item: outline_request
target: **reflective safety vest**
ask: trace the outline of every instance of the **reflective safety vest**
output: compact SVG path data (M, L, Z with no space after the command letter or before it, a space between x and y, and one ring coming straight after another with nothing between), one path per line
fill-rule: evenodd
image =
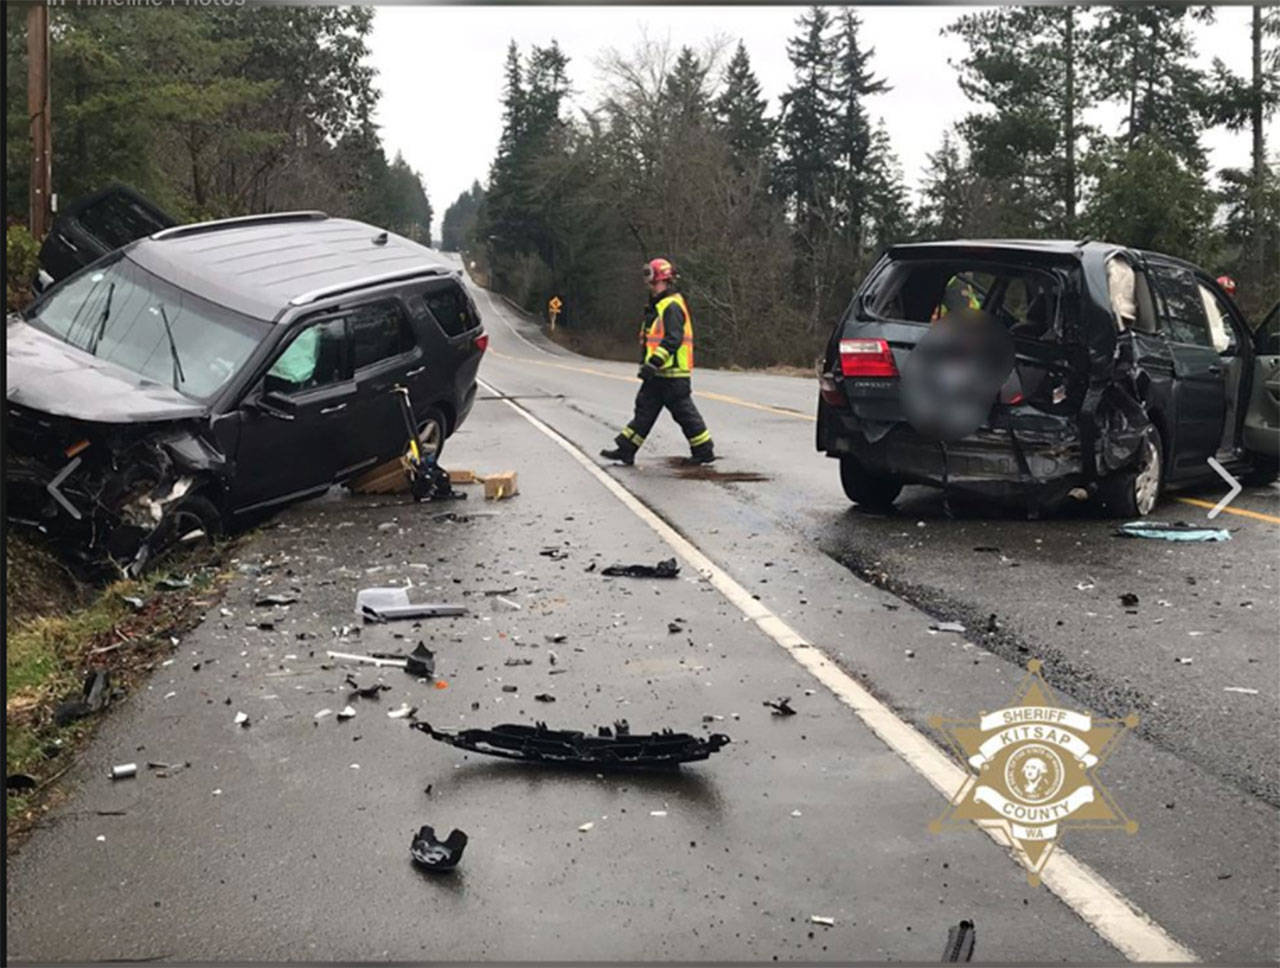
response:
M656 318L643 326L641 333L645 348L645 360L656 357L660 362L658 373L659 377L690 377L693 367L693 330L690 315L682 294L676 293L660 298L655 307ZM661 344L666 336L663 314L672 303L678 304L684 313L684 323L681 344L674 354Z

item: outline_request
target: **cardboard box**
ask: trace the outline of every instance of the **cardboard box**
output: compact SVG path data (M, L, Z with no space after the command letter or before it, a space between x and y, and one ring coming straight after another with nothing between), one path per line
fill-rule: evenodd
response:
M517 475L515 471L506 471L488 475L483 478L486 500L498 500L508 498L518 493L518 486Z

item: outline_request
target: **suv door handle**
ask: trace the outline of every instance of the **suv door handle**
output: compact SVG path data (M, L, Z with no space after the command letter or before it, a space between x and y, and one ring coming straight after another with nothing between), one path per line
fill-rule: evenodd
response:
M423 365L409 371L404 375L407 377L412 377L422 373L426 368L426 364Z
M345 402L329 407L323 408L318 412L323 415L339 412L346 409L347 405Z
M1223 367L1217 364L1212 365L1208 366L1207 370L1209 374L1216 375L1221 375L1223 371Z

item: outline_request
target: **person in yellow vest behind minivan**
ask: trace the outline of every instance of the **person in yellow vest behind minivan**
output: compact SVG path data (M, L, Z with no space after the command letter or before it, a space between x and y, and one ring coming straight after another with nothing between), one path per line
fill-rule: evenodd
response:
M603 457L629 465L665 406L680 426L691 448L690 464L706 464L715 460L711 435L692 398L691 377L693 366L693 327L685 299L675 286L675 269L667 259L655 258L644 267L645 276L650 292L650 298L640 337L643 348L642 364L639 374L642 384L636 396L634 417L617 437L613 448L600 451Z

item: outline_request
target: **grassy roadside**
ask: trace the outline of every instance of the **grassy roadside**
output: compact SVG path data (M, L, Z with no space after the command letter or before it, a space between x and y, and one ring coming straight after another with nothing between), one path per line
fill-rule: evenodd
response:
M207 608L215 603L231 574L218 570L223 548L204 548L191 551L141 580L122 580L95 586L79 581L43 546L10 534L6 542L6 778L22 775L34 782L34 789L6 790L6 826L11 839L29 829L56 800L54 781L72 766L101 713L58 726L53 712L63 700L80 696L86 673L103 669L109 676L113 700L121 697L174 650L174 641L200 621ZM179 575L190 582L183 587L165 589L163 584Z

